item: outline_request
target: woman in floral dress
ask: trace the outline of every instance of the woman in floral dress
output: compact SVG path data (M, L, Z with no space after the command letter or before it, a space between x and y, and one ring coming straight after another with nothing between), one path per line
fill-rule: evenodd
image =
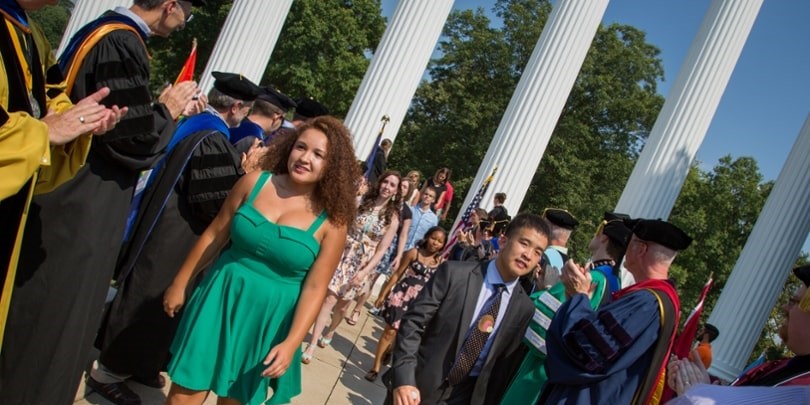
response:
M408 309L410 303L419 293L441 263L441 253L447 241L447 233L442 227L434 226L427 231L423 240L414 248L406 252L397 271L391 277L380 292L375 306L381 306L383 301L387 298L382 314L386 325L378 344L373 365L365 377L368 381L375 381L387 352L390 350L395 339L401 318Z
M400 174L395 171L387 171L380 177L377 187L369 189L358 208L358 215L349 233L341 260L329 284L327 297L315 322L310 343L303 353L301 361L305 364L310 363L316 342L319 347L325 347L330 344L335 330L343 319L346 308L356 295L362 292L365 283L372 271L374 271L387 250L397 230L400 210L399 193ZM331 322L326 332L320 335L330 318Z

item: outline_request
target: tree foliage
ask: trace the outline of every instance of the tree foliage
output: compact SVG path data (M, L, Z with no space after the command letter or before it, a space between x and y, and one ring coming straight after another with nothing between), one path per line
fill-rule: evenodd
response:
M385 18L381 16L380 0L295 0L291 8L264 76L263 82L272 83L288 94L298 97L311 96L325 104L333 115L343 116L347 113L370 62L369 57L376 48L385 29Z
M327 106L334 115L341 116L347 112L369 63L368 57L376 47L385 28L385 18L381 16L380 0L296 0L292 5L260 84L272 84L293 97L313 96ZM198 39L197 75L201 73L209 58L218 37L219 30L210 27L222 27L233 2L228 0L208 0L206 7L194 9L194 19L181 31L173 33L168 39L159 38L149 39L153 55L152 64L152 82L157 85L173 81L187 57L193 37ZM264 44L250 43L241 46L260 47Z
M70 16L69 9L73 6L71 1L62 1L59 5L45 7L36 11L29 12L30 17L34 19L42 28L54 52L58 47Z
M453 207L458 210L483 158L551 10L550 2L539 0L499 0L492 11L502 20L502 25L496 28L483 9L456 11L451 13L439 44L439 57L431 61L428 79L421 84L404 123L391 157L392 164L402 169L417 168L428 174L441 166L451 167L457 192ZM539 167L536 172L529 172L533 179L521 209L537 212L548 206L567 208L594 228L603 211L611 209L618 197L637 157L639 144L645 139L664 100L656 92L656 83L664 76L658 49L647 43L643 32L626 25L600 26ZM589 231L575 233L570 245L581 260L585 257ZM492 187L498 188L497 175ZM437 153L436 145L441 145L441 153Z

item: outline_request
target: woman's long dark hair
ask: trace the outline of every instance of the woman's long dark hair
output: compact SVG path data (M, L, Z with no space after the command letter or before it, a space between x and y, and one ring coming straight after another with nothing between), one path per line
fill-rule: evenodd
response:
M374 188L370 187L366 194L364 196L358 210L358 215L373 208L374 202L379 195L379 192L381 184L385 179L392 176L397 178L397 188L393 196L385 205L381 211L382 216L384 217L385 225L389 225L394 217L399 217L401 206L399 192L399 183L401 180L401 176L398 171L388 170L378 177L378 181Z

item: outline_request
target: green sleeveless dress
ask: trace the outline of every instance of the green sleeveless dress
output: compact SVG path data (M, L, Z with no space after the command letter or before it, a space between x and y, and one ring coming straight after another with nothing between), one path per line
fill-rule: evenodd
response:
M262 172L247 201L235 213L231 227L231 245L225 249L187 303L171 349L173 355L168 367L168 372L173 382L191 390L211 390L219 396L234 398L247 405L287 403L301 392L301 351L297 350L286 373L277 379L270 379L260 376L266 366L262 362L271 349L287 337L303 282L320 249L313 235L327 217L323 211L307 230L276 224L266 219L253 205L253 201L269 177L269 172ZM273 389L273 396L267 401L268 387Z

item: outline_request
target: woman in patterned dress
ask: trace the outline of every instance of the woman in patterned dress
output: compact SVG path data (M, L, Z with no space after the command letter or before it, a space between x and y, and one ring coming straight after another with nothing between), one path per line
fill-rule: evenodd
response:
M387 171L380 176L378 185L365 195L358 209L358 214L348 235L341 260L329 284L328 295L315 322L310 341L300 360L305 364L310 363L316 342L319 347L325 347L330 344L335 330L343 319L346 308L354 297L363 290L366 281L386 252L398 228L400 204L398 194L400 175L397 171ZM331 322L326 332L320 335L330 318Z
M427 231L423 240L414 248L406 252L397 271L391 277L380 292L375 306L381 306L384 300L386 300L382 315L387 323L378 344L373 365L365 377L368 381L375 381L387 352L391 349L402 317L408 309L410 303L419 293L442 261L441 255L447 240L447 232L439 226L434 226Z
M378 265L375 272L370 277L363 290L355 299L354 309L346 320L348 324L354 325L358 322L360 313L364 305L379 277L382 275L389 277L393 271L399 267L399 263L404 253L404 249L412 220L412 213L409 207L404 203L409 195L413 193L415 188L408 177L402 177L399 188L401 205L399 226L396 234L387 251ZM370 311L374 314L378 313L381 308L375 307Z

